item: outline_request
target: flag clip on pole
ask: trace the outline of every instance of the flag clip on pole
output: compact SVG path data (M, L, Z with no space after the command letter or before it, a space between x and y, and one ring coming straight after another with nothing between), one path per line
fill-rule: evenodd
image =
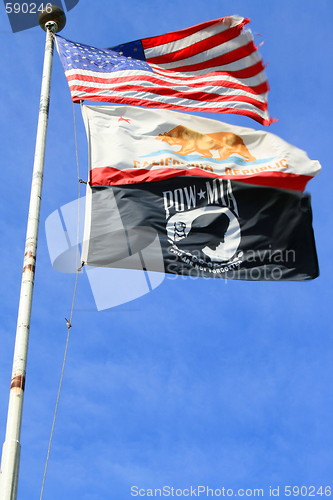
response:
M28 346L32 299L34 282L40 208L44 163L46 137L48 118L53 49L54 45L53 34L59 31L65 26L66 20L64 12L58 7L47 5L48 9L40 13L39 24L46 32L46 37L38 122L28 217L22 279L18 311L17 326L7 418L6 433L2 451L0 482L0 500L17 500L17 490L20 455L20 438Z

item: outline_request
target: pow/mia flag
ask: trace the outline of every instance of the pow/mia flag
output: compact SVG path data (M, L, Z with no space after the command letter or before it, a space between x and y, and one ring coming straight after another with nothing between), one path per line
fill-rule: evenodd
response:
M250 280L307 280L319 275L312 225L310 197L302 193L308 181L320 171L320 163L308 158L305 152L269 133L230 125L218 121L166 110L154 110L122 106L116 107L82 106L89 144L89 183L87 193L85 232L82 259L87 265L140 269L193 276L216 277Z
M82 259L87 265L141 269L191 276L213 277L248 280L306 280L318 277L318 266L312 226L312 216L309 196L301 193L266 187L253 186L219 179L179 177L170 180L121 186L93 187L87 199L88 219Z

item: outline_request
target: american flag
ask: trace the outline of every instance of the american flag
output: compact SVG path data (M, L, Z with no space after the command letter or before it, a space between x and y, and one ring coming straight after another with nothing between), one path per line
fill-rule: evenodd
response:
M73 102L91 100L160 108L164 108L198 112L219 112L245 115L265 125L272 123L267 108L267 96L269 88L262 60L253 40L253 36L250 30L243 30L249 19L237 16L229 16L163 35L147 38L105 49L101 49L67 40L57 35L56 40L57 47L69 85Z

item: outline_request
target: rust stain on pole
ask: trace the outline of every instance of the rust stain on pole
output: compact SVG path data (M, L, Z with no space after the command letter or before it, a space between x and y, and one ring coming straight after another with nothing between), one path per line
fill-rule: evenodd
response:
M24 266L22 271L23 273L27 270L31 271L32 272L36 271L35 270L35 265L31 264L27 264L29 265Z
M25 254L23 272L22 270L23 274L26 270L31 271L33 274L35 271L35 266L36 258L35 254L31 251L27 251Z
M25 376L23 375L16 375L18 376L14 376L11 382L10 389L17 388L24 390L25 386Z
M33 258L35 260L36 258L33 252L31 251L27 251L24 256L24 257L29 258Z

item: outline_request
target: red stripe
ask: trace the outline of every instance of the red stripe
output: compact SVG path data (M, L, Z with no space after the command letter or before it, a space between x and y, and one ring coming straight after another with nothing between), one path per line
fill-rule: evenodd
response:
M160 87L152 87L154 88L138 86L120 86L115 89L110 88L102 89L73 85L70 88L72 92L95 92L106 90L112 92L143 92L155 95L168 97L169 96L192 100L200 102L220 103L229 102L235 102L239 103L243 102L252 105L258 109L266 111L268 106L266 102L260 102L250 97L241 95L220 95L212 93L200 92L179 92L172 88Z
M153 57L147 58L145 59L151 63L160 64L177 61L199 54L205 51L221 45L229 41L238 37L243 27L238 25L231 28L223 32L217 33L203 40L195 42L188 46L173 52L169 52Z
M253 119L263 125L269 125L277 120L275 119L267 118L263 118L254 111L241 109L230 108L224 107L208 108L192 106L183 106L156 101L151 101L147 99L142 99L130 97L110 96L105 97L88 93L82 96L72 96L72 102L79 103L85 100L100 102L110 102L115 103L150 107L168 109L174 109L186 111L201 112L224 113L236 114L246 116Z
M248 56L257 51L253 41L252 41L247 44L223 55L198 63L186 66L173 67L172 70L179 72L195 71L210 68L221 66L232 63L241 59ZM149 62L149 59L146 60Z
M127 85L117 86L114 90L111 86L105 89L100 89L75 85L71 85L70 88L72 92L78 91L79 92L86 92L88 93L106 90L110 92L143 92L160 96L168 96L177 97L181 99L188 99L200 102L210 102L214 103L233 102L243 102L250 104L263 111L267 111L267 102L260 102L254 98L242 95L222 95L206 92L198 92L178 91L172 88L164 87L145 87L138 85Z
M222 23L226 18L220 18L203 23L181 30L168 33L163 35L141 39L144 49L155 47L161 45L182 39L193 34L203 30L215 24ZM251 21L247 18L240 22L239 26L243 27Z
M313 177L304 175L300 175L282 172L261 172L257 174L249 175L217 175L199 168L192 168L188 169L178 168L164 168L153 170L141 169L133 169L119 170L112 167L104 167L100 168L95 168L90 171L90 186L107 185L121 185L134 184L144 182L152 182L164 180L179 176L207 177L214 178L228 179L244 183L288 189L298 191L304 191L307 183Z
M264 82L256 86L251 87L226 80L207 80L213 73L205 75L202 79L203 81L194 82L189 85L187 77L183 77L180 82L168 82L154 74L144 74L136 76L126 76L114 78L105 78L79 74L71 75L67 77L68 82L77 80L95 83L110 84L114 84L124 82L139 81L145 82L145 81L157 84L161 84L167 87L172 87L175 85L186 85L190 88L198 88L210 86L219 87L238 89L241 90L259 95L269 91L267 80ZM173 79L172 75L166 78ZM152 87L148 87L149 90Z
M256 63L256 64L240 70L234 70L236 71L231 70L229 70L225 73L235 78L243 79L250 78L255 76L263 71L264 71L265 67L263 64L262 60L261 60Z

